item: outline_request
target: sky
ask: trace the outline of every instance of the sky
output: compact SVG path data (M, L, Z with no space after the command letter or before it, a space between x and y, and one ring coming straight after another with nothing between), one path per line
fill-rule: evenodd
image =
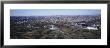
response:
M11 9L10 11L10 15L13 16L43 16L56 15L101 15L101 10L99 9Z

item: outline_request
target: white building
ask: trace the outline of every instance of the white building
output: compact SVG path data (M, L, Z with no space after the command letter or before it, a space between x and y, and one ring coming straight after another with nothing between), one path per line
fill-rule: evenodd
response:
M57 29L54 25L50 25L50 28L48 29L52 30L56 30Z
M93 27L85 27L87 28L82 28L84 29L95 30L99 30L97 28Z

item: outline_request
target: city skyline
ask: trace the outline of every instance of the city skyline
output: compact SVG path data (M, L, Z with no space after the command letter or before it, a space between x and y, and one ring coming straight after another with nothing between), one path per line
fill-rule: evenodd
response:
M11 9L10 12L10 16L44 16L57 15L101 15L101 10L99 9Z

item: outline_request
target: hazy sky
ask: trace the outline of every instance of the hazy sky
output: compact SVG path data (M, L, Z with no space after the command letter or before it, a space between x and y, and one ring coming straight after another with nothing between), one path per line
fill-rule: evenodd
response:
M99 9L11 9L10 11L10 15L13 16L42 16L55 15L101 15L101 10Z

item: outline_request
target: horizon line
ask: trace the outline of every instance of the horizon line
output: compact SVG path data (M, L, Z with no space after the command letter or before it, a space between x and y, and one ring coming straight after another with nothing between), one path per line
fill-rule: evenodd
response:
M28 15L31 16L102 16L100 15ZM11 15L10 14L10 16L11 16Z

